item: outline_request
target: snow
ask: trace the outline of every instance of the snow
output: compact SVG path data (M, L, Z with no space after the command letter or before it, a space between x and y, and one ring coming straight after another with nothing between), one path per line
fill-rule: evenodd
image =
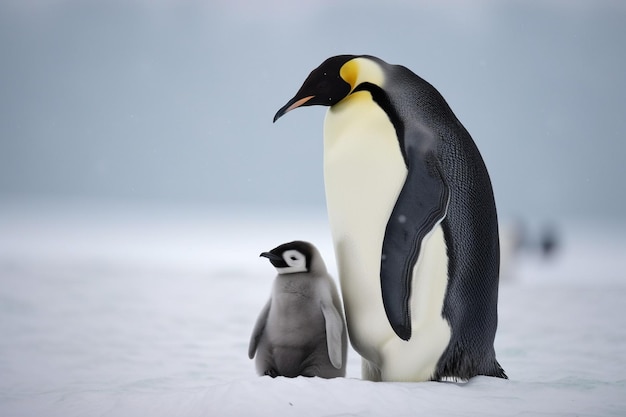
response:
M576 225L565 227L562 247L553 258L545 260L528 251L511 260L500 290L500 320L496 343L497 356L511 380L477 377L466 383L374 383L360 380L360 359L350 350L346 379L257 377L247 354L248 339L255 320L268 296L275 271L259 254L291 239L309 240L319 248L333 276L337 275L324 211L297 207L290 210L193 208L84 204L35 204L1 202L0 211L0 416L333 416L422 415L455 416L475 415L488 416L621 416L626 414L626 344L625 307L626 235L623 228Z

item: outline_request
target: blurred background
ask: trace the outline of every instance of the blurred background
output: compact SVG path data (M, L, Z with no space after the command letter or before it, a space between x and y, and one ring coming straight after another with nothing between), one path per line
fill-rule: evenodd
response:
M626 214L625 169L626 3L619 1L401 1L246 1L242 0L176 1L3 0L0 6L0 201L81 200L187 205L296 206L324 207L322 163L322 128L325 109L313 108L294 112L274 125L272 115L294 94L310 71L329 56L345 53L377 55L390 63L403 64L433 84L440 91L476 141L490 171L501 218L552 224L566 218L624 220Z
M626 3L619 1L403 1L343 1L149 0L6 0L0 3L0 206L4 206L4 225L16 224L15 213L75 217L99 210L113 219L95 218L83 228L109 222L121 227L120 218L139 206L134 218L164 207L191 210L199 219L236 209L263 222L263 213L286 209L305 222L312 212L325 215L322 163L322 130L325 107L296 111L272 125L273 114L295 93L309 72L329 56L340 54L373 54L391 63L403 64L433 84L441 92L476 142L491 174L502 227L504 255L525 246L548 253L559 247L572 222L604 226L599 237L626 223L625 165L626 107ZM22 230L13 228L7 234L7 247ZM169 214L172 223L186 214ZM58 226L58 236L67 228L65 223Z

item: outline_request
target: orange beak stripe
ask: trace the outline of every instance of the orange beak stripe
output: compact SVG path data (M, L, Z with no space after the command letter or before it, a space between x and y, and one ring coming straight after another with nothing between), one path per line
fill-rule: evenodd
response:
M297 101L287 108L285 112L286 113L302 105L314 97L313 94L312 96L308 96L301 99Z

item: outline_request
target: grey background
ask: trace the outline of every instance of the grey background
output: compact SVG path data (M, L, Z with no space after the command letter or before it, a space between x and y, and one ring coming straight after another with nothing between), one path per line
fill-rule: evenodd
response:
M626 3L607 1L440 1L333 1L271 2L219 1L30 1L4 0L0 8L0 198L81 199L183 204L324 205L322 162L322 127L325 108L299 109L272 125L273 114L294 94L310 71L329 56L342 53L367 53L408 67L437 87L477 142L490 171L501 216L552 221L567 217L626 220L625 173L626 135Z

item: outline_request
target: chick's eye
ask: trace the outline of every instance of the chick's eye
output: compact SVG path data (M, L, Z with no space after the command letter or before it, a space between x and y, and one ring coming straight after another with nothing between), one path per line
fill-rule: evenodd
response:
M300 252L296 250L288 250L283 254L283 258L288 265L291 266L301 266L305 265L306 259L304 255Z
M281 274L288 274L292 273L305 272L308 270L307 265L307 258L305 254L295 249L289 249L282 253L282 258L284 262L285 266L281 266L280 268L277 268Z

